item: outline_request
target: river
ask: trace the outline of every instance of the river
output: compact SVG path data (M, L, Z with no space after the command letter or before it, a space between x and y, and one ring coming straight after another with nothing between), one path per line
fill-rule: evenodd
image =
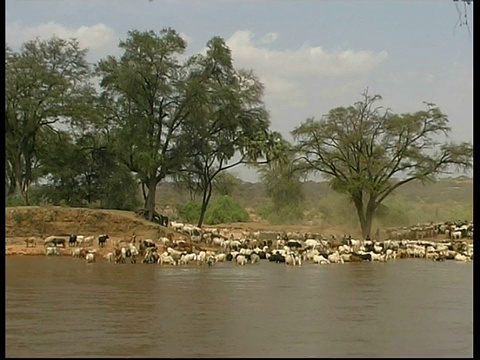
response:
M473 263L437 262L421 259L399 259L386 263L368 262L325 265L305 264L299 268L263 261L259 264L238 266L231 262L219 263L211 267L190 265L176 267L140 264L112 264L101 260L93 264L67 257L45 257L7 256L6 261L6 356L11 357L325 357L473 357Z

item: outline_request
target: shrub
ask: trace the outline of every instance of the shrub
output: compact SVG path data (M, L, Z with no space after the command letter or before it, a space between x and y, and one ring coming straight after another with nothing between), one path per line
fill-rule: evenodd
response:
M8 207L24 206L25 204L25 202L23 198L19 195L11 195L6 197L5 206Z
M205 216L205 223L207 224L214 225L222 223L243 222L249 221L249 215L247 211L237 202L230 196L224 195L215 200L207 209Z
M187 222L190 223L194 223L198 222L200 216L201 210L201 202L195 201L194 202L190 202L184 205L179 205L178 208L178 212L182 220Z
M214 225L222 223L243 222L249 221L249 214L241 205L230 196L225 195L217 198L212 201L207 208L204 218L204 223L210 225ZM190 223L197 223L200 217L201 211L201 202L197 201L194 201L178 207L179 214L183 221Z

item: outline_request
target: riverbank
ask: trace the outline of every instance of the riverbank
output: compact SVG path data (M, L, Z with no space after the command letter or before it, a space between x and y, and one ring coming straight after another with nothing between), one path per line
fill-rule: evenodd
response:
M96 249L98 255L103 255L113 250L113 244L123 241L129 241L134 234L137 239L157 239L162 236L173 236L174 240L185 239L185 236L168 228L149 222L132 212L115 210L58 207L57 206L6 207L5 255L34 256L46 255L42 240L51 235L63 237L68 241L69 234L74 234L87 236L94 235L96 239L100 234L109 234L109 239L105 247L99 248L95 242L91 248ZM301 231L324 232L330 234L342 235L342 230L334 228L321 229L317 227L299 226L272 226L262 223L257 222L253 223L221 224L217 228L227 229L239 237L243 231ZM71 256L71 249L67 244L66 248L59 247L60 255L66 255ZM35 246L27 245L25 240L31 237L35 237ZM205 244L198 244L202 248L210 248Z
M101 234L109 234L109 239L104 247L99 248L96 242L90 247L96 250L97 254L101 256L113 250L114 244L124 241L129 242L134 234L137 239L157 239L162 236L170 236L176 240L183 239L188 241L184 235L157 224L149 222L132 212L115 210L58 207L50 206L43 207L35 206L6 208L6 224L5 255L32 256L45 256L44 239L49 236L53 235L66 238L66 248L59 247L60 255L71 256L72 247L68 247L68 235L73 234L88 236L92 235L96 238ZM236 237L242 237L242 231L271 231L316 232L341 236L345 233L340 229L290 225L286 226L270 226L264 223L256 222L255 223L227 224L218 225L218 229L226 229ZM437 241L449 241L443 236L424 240ZM26 240L35 237L35 246L27 245ZM208 249L214 249L205 244L198 244L197 248ZM462 239L468 242L472 240ZM355 239L356 234L352 234Z

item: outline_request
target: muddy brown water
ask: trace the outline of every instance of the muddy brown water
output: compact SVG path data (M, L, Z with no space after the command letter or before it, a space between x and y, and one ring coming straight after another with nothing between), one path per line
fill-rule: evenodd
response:
M229 262L210 267L193 265L175 267L139 264L111 264L102 260L92 264L66 257L42 257L8 256L6 260L6 356L12 357L337 357L473 357L473 263L435 262L422 259L400 259L387 263L366 263L294 267L266 262L241 267Z

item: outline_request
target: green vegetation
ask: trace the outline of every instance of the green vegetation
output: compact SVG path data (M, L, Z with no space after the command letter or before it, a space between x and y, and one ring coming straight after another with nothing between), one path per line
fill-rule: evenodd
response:
M292 132L296 142L295 149L297 156L295 160L295 170L305 174L320 173L328 179L331 188L336 192L347 195L354 205L364 237L370 236L373 221L382 204L396 189L418 179L422 183L435 181L438 175L448 172L454 167L460 170L467 170L472 167L473 153L473 145L469 143L456 144L438 141L439 136L448 134L451 130L448 126L448 117L433 104L427 103L427 110L404 114L394 114L378 105L381 95L370 96L365 90L362 100L347 108L339 107L331 110L319 120L308 119ZM394 179L401 176L400 180Z
M26 41L17 53L6 45L5 172L6 205L54 205L135 210L142 200L151 217L157 206L177 206L187 221L200 225L249 220L247 210L253 209L271 223L322 223L352 225L359 222L365 237L377 223L402 224L427 218L431 220L471 216L472 197L462 200L456 194L457 186L412 200L400 191L409 185L433 181L453 165L462 170L471 168L473 147L470 143L440 143L438 136L449 132L448 117L432 104L427 104L428 109L410 114L391 114L375 104L382 98L364 93L363 100L351 106L332 109L320 120L309 119L292 131L295 143L291 144L270 128L269 112L263 101L264 87L252 70L235 68L231 52L222 37L214 36L206 43L206 53L183 57L188 44L174 29L166 28L158 32L132 30L119 42L120 56L107 56L92 66L86 61L88 49L81 49L76 39L67 40L56 38ZM259 191L256 184L238 184L225 172L240 164L246 164L259 170L262 180ZM329 182L317 185L301 181L303 175L316 172L324 175ZM172 190L160 191L161 197L157 200L157 189L177 183ZM438 203L439 194L448 194ZM431 185L419 191L430 191Z
M244 222L249 220L248 212L237 202L230 196L224 195L215 199L205 213L205 223L209 225L214 225L223 223ZM179 207L179 213L182 219L193 224L199 217L202 207L202 203L197 201L198 202L191 202Z
M41 180L41 195L46 203L133 210L138 205L139 184L145 207L152 217L155 209L157 185L168 179L188 183L193 192L202 194L202 206L197 222L201 227L217 176L226 170L242 163L256 164L265 163L282 156L288 146L279 133L271 130L269 116L263 101L263 85L251 70L234 68L230 50L222 38L214 36L206 43L207 53L182 58L188 44L174 29L166 28L158 32L132 30L119 42L120 56L108 55L92 66L86 60L88 49L81 49L76 39L67 41L56 37L46 40L35 39L24 43L17 53L6 46L6 191L11 203L21 197L25 205L33 204L29 196L31 185ZM98 78L99 91L94 85Z
M433 221L438 222L473 219L473 179L467 179L444 178L425 186L419 181L415 181L398 188L392 196L388 197L382 204L372 223L372 229L399 226L406 226ZM302 182L301 186L305 199L302 207L304 214L303 218L297 219L288 212L288 206L284 213L277 214L273 212L273 200L268 196L264 183L250 183L239 181L232 192L232 197L244 208L252 209L255 214L272 225L283 224L289 224L325 226L349 229L359 229L358 219L355 207L346 195L337 193L329 188L328 182ZM179 188L170 183L165 183L159 186L159 192L166 194L157 205L160 209L168 205L176 204L180 209L181 205L189 203L189 197L188 190ZM213 201L218 197L214 196Z
M260 175L261 180L265 187L266 195L271 199L272 205L263 206L260 210L259 214L268 221L273 224L293 224L298 222L304 218L304 197L302 185L300 181L300 176L298 172L293 172L290 166L292 158L290 161L275 161L263 166L259 167L258 171Z

